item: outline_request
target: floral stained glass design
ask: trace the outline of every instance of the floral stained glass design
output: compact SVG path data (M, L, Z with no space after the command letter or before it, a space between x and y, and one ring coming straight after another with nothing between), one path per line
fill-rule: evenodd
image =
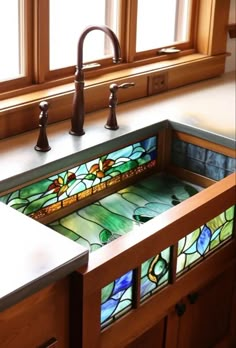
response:
M177 272L179 274L184 271L188 270L195 262L203 260L207 253L220 246L224 242L230 238L231 238L233 234L234 216L235 207L233 206L214 218L185 237L178 242Z
M69 169L27 186L1 197L0 201L16 209L21 212L34 218L38 219L64 207L72 204L84 198L118 183L132 176L137 175L155 166L157 162L157 137L155 136L135 143L82 164Z
M169 209L198 192L197 188L174 177L159 174L154 174L110 195L48 225L55 230L88 248L92 252L111 242L117 238L135 229L138 229L140 225ZM132 307L133 276L133 272L129 272L102 289L101 320L101 325L106 326L114 320ZM141 286L140 291L141 299L144 300L151 295L161 287L168 283L169 274L170 252L170 247L145 262L141 267Z

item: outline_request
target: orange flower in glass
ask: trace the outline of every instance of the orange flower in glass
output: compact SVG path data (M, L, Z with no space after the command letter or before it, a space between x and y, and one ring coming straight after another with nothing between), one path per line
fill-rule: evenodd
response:
M98 164L93 164L90 169L89 172L89 173L94 175L98 178L101 179L106 176L106 171L110 169L115 162L113 161L115 160L105 159L99 159L99 160Z
M75 174L71 172L68 172L64 177L58 176L48 188L49 191L52 190L60 196L65 192L66 192L70 185L76 178Z

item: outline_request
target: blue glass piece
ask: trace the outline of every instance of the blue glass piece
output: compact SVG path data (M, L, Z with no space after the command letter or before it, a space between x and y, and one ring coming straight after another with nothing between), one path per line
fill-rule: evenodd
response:
M188 157L186 160L186 169L190 170L196 173L203 175L205 175L205 163L203 162L201 162L197 160L192 159Z
M172 151L175 152L181 153L185 155L186 155L187 149L187 143L177 139L173 139L172 144Z
M236 170L236 158L227 157L226 164L226 169L230 172L235 172Z
M209 150L207 151L206 162L207 164L213 166L221 168L225 168L226 166L226 156L222 154Z
M112 298L110 299L101 305L101 323L102 323L112 316L119 302L119 301L117 298L116 300Z
M216 181L223 179L226 175L225 169L206 164L205 172L205 176L214 180L218 180Z
M203 148L192 144L188 144L187 149L187 156L198 161L204 162L206 157L206 152L207 150Z
M185 254L194 254L197 250L197 241L193 243L185 252Z
M213 233L211 237L211 241L215 240L219 235L221 231L221 226L217 229L216 229L214 233Z
M129 272L122 276L116 280L115 281L114 294L121 291L126 290L130 285L131 287L132 281L133 273L134 272L130 271Z
M197 241L197 249L200 254L203 255L207 249L209 245L211 237L211 231L205 224L204 226L199 237Z

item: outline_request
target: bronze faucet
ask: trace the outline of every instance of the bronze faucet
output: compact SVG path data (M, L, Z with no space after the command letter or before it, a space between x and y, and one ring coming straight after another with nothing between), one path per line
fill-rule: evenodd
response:
M114 55L113 62L118 64L121 60L121 52L119 43L118 39L115 34L108 26L104 25L91 25L84 29L78 41L77 62L75 77L75 91L73 101L73 106L71 122L71 127L70 134L75 135L82 135L85 133L83 129L85 111L84 110L84 82L83 59L83 46L84 40L86 36L90 31L95 30L100 30L109 36L112 42L114 50Z
M117 101L118 101L117 97L117 93L118 89L124 89L129 88L135 85L132 81L131 83L124 83L120 85L113 83L110 86L110 91L111 93L109 99L109 113L106 125L105 126L106 129L115 130L117 130L119 127L117 123L116 112Z

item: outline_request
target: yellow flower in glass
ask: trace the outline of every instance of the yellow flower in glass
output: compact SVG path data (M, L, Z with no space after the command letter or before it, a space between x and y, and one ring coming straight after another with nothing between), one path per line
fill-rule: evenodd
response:
M100 158L98 163L92 165L89 171L89 173L94 175L98 178L100 179L106 176L106 171L110 169L115 162L114 160L106 159L102 159Z
M58 176L48 188L49 192L51 190L53 190L53 192L57 193L58 196L60 196L65 192L68 190L70 183L76 179L76 177L74 173L70 172L68 172L64 177Z

